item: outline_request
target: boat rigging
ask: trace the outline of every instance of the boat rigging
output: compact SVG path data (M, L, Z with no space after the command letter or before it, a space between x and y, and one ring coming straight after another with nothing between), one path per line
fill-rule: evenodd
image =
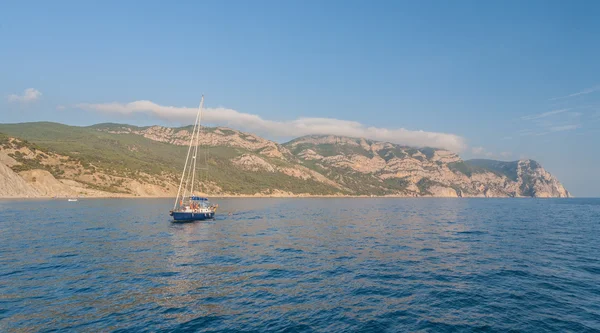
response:
M189 222L214 218L218 205L212 205L207 198L194 194L195 186L197 181L196 176L199 140L201 129L202 111L204 103L204 96L202 96L191 135L187 154L178 190L173 209L170 214L176 222ZM207 162L205 168L209 168Z

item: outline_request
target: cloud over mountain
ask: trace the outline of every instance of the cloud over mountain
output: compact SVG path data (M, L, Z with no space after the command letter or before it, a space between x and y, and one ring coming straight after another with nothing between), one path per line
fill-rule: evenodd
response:
M257 115L249 114L226 108L207 108L203 113L203 122L212 124L223 125L255 132L255 133L275 137L287 138L315 134L326 134L368 138L373 140L388 141L393 143L414 146L426 146L447 149L456 152L463 151L467 147L464 138L454 134L416 130L409 130L402 128L391 129L367 126L358 122L329 118L300 118L289 121L274 121L264 119ZM165 106L146 100L142 100L128 103L101 103L97 104L85 103L77 104L76 107L85 110L125 114L145 113L165 120L192 123L197 112L197 108Z

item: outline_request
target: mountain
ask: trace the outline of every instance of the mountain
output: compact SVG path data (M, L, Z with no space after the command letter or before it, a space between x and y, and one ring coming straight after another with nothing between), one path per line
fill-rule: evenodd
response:
M200 173L199 189L209 195L266 195L281 196L304 195L344 195L478 197L570 197L568 191L537 162L530 160L507 162L488 160L463 160L456 154L442 149L410 147L364 139L325 135L303 137L281 144L250 134L224 127L204 128L199 144L207 149L207 153L199 158L209 167ZM0 124L0 180L13 184L10 191L0 192L0 196L70 196L74 195L103 196L175 196L191 132L191 127L170 128L158 126L142 127L111 123L80 127L45 122L15 124Z
M474 160L464 161L456 154L442 149L406 147L389 143L360 139L331 136L309 136L294 140L284 145L304 164L320 171L327 177L342 182L358 193L370 193L379 195L392 194L401 194L409 196L522 197L569 197L570 195L558 181L533 160L506 162L486 160Z

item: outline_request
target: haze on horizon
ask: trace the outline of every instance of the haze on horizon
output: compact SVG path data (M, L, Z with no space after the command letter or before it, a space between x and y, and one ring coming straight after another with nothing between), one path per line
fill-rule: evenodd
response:
M52 121L74 125L88 125L104 122L176 126L189 123L202 93L206 95L207 123L228 126L276 140L309 134L333 134L368 138L410 145L440 147L458 152L465 158L536 159L576 196L600 196L600 176L595 172L600 162L597 145L600 140L600 45L596 42L600 27L600 3L547 1L460 2L381 2L373 4L355 1L230 2L166 3L122 3L111 1L93 4L71 1L35 3L8 2L0 5L0 35L3 47L0 60L0 123L39 121Z

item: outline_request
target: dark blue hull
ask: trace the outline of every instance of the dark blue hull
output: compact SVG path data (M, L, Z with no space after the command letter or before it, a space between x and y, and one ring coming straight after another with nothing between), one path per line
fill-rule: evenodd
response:
M213 219L214 217L214 212L210 213L203 213L181 212L171 212L171 216L173 216L174 221L179 222L183 222L200 221L208 219Z

